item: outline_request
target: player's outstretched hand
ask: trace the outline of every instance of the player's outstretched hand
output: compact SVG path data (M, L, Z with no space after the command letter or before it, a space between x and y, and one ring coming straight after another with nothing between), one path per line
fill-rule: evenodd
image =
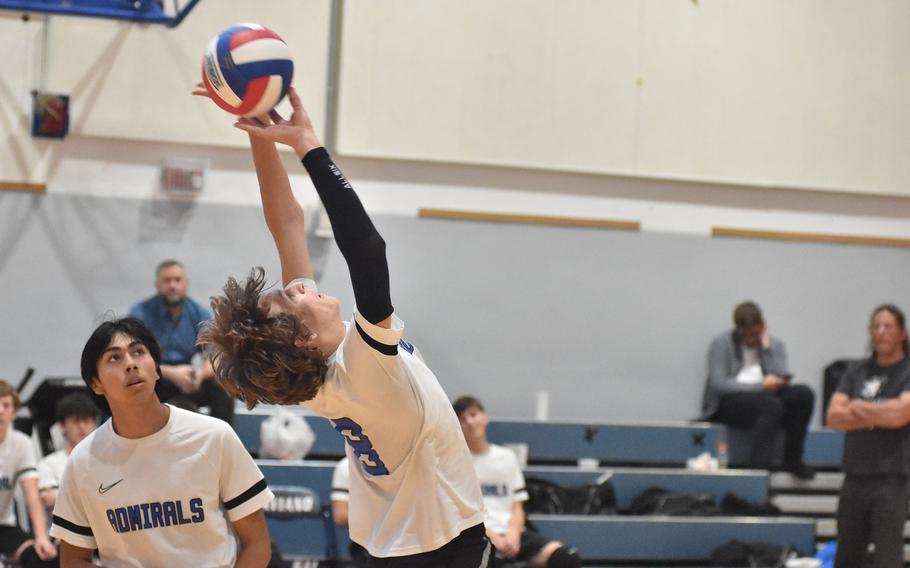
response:
M310 120L295 89L291 86L287 92L293 111L290 119L284 119L275 109L269 112L270 124L260 119L241 118L233 125L238 129L243 130L253 136L270 142L284 144L294 149L298 156L302 158L311 150L321 145L318 140Z

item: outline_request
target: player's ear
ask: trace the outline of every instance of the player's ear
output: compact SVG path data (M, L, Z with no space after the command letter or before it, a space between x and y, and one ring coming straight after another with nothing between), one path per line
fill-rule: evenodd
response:
M94 393L99 396L104 395L104 389L102 384L97 377L93 377L90 382L89 386Z
M296 338L294 342L295 346L299 348L308 348L312 346L317 337L317 333L311 332L307 338L300 337Z

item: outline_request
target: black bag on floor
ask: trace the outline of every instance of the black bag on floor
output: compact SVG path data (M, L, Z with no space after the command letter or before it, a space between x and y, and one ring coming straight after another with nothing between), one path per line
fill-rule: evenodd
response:
M720 505L720 513L724 515L739 516L779 516L782 512L780 508L770 502L752 502L742 498L730 492L728 492L723 495Z
M719 511L712 497L704 493L674 492L658 487L653 487L646 490L636 497L624 513L630 515L658 515L681 516L700 516L717 515Z
M799 557L798 551L792 546L785 546L763 543L745 543L734 540L719 547L712 552L711 558L713 566L761 568L784 568L788 559Z
M529 498L525 506L526 513L547 514L574 514L583 515L616 514L616 499L614 487L608 480L602 482L576 486L564 486L545 479L529 477L525 480Z

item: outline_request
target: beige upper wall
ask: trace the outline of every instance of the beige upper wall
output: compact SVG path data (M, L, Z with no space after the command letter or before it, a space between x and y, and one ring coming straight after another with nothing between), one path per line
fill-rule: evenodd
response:
M88 18L54 17L50 19L48 55L48 87L52 90L71 94L72 114L71 133L82 135L225 146L246 146L245 135L232 128L232 116L207 101L190 96L190 90L201 77L201 59L207 43L216 33L238 22L255 22L274 29L291 47L295 64L294 83L302 92L313 120L321 128L324 122L330 0L274 0L251 2L247 0L207 0L199 3L179 27L170 29L160 25L146 26ZM288 109L286 101L279 109Z
M910 196L910 162L902 156L910 141L910 5L902 0L570 0L384 0L380 2L346 0L342 42L338 151L350 155L512 166L865 192ZM49 18L46 87L71 95L73 135L243 147L244 135L231 128L232 118L212 104L187 95L200 73L200 59L207 40L219 30L239 21L257 21L282 33L294 52L297 83L318 128L324 127L330 0L205 0L178 29L57 16ZM43 180L54 167L52 151L62 143L31 140L28 135L29 89L37 87L42 41L40 21L23 24L8 11L0 21L0 48L16 56L0 59L0 131L10 152L0 152L0 179Z
M903 158L910 131L910 1L790 0L571 0L434 0L387 0L380 3L347 1L345 11L338 150L354 155L512 165L527 167L683 178L910 195L910 161Z
M48 144L46 140L37 139L30 137L31 98L30 91L37 87L40 61L39 53L32 47L40 40L40 23L22 21L17 13L0 11L0 182L44 182L43 178L35 173L36 166L42 159Z

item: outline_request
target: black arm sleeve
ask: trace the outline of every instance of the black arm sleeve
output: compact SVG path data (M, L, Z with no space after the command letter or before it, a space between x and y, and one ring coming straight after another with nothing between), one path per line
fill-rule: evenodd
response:
M320 147L309 151L301 161L311 178L330 220L336 242L348 265L358 311L370 322L376 324L391 315L393 311L390 295L389 274L385 250L385 242L374 226L351 185L333 161L325 148Z

